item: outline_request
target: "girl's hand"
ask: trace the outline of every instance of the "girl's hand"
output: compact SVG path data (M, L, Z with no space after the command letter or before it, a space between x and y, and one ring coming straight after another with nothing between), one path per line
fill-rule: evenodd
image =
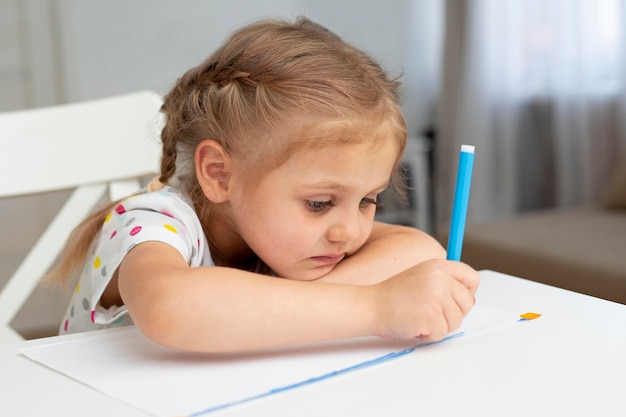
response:
M474 297L479 281L479 274L467 265L457 262L434 259L419 264L385 281L370 287L375 292L377 325L376 335L388 339L408 339L414 337L419 337L429 341L438 341L461 325L463 317L468 313L475 303Z

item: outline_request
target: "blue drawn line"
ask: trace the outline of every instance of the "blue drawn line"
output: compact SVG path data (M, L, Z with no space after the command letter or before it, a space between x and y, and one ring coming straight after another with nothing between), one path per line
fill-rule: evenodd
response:
M260 394L208 408L189 415L189 417L194 417L201 416L219 410L272 395L278 393L283 392L331 378L357 370L372 366L407 355L420 348L441 343L448 340L462 336L465 332L460 332L448 336L440 341L432 342L427 342L421 343L409 348L399 351L390 353L374 359L362 362L346 368L324 374L302 381L281 387L273 388L266 392Z

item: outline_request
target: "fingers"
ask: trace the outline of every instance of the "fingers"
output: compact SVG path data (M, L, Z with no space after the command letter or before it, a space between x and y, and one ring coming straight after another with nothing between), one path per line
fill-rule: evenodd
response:
M445 261L449 264L447 266L453 277L470 291L472 295L474 295L479 285L480 279L478 272L466 264L464 263L453 261Z
M452 266L451 274L453 279L450 279L449 286L449 296L440 300L441 306L440 313L436 316L430 318L430 322L428 326L428 334L424 334L419 337L431 341L437 341L443 339L448 334L461 326L464 318L475 305L475 299L474 295L477 288L479 279L477 273L467 265L456 262L452 262L453 265L445 265Z
M428 330L418 335L418 337L427 341L431 341L435 342L443 339L449 332L449 324L447 318L448 314L441 314L436 317L428 324L427 328Z
M474 297L460 282L452 282L450 291L452 296L441 305L441 313L436 316L431 318L431 321L428 326L429 330L428 334L424 334L420 337L430 341L437 341L442 339L450 333L460 327L466 314L470 311L474 304Z
M460 313L464 317L472 309L475 304L475 298L473 293L460 283L457 282L452 285L451 291L451 295L456 307Z
M383 290L384 317L381 334L395 338L418 337L431 341L438 341L461 326L463 319L475 304L475 294L479 281L478 273L466 264L458 262L439 260L431 260L418 265L379 285L379 289Z

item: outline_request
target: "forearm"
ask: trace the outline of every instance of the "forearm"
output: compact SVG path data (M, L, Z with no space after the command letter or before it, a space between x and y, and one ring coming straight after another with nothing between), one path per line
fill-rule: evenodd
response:
M137 257L140 252L130 253L120 269L120 291L133 319L142 332L160 344L179 349L210 352L246 350L368 335L375 333L375 318L367 287L331 284L312 285L308 283L269 277L229 268L210 267L192 268L177 264L156 261L164 256Z
M429 259L445 259L445 250L434 238L414 228L379 223L375 223L371 236L360 250L340 263L328 274L316 282L325 282L348 283L362 285L371 284L383 281L411 267Z
M474 296L479 280L478 274L465 264L437 259L413 260L411 251L403 252L390 265L378 252L403 242L402 229L396 229L400 234L389 240L391 234L375 232L381 240L373 239L367 249L354 255L351 263L346 263L334 278L338 281L367 284L366 280L383 281L373 285L352 285L321 281L309 282L282 279L229 268L213 267L190 268L176 249L163 243L148 242L138 245L126 255L118 271L119 295L137 326L145 335L161 345L189 351L218 352L240 351L373 335L389 338L424 337L428 340L438 340L457 327L474 302ZM442 251L435 248L426 256L439 257ZM363 261L356 262L357 256L363 256Z

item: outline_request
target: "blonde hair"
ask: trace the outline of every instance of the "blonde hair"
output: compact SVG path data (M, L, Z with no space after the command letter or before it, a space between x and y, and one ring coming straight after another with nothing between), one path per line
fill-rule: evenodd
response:
M247 26L236 32L204 62L186 72L166 96L161 110L166 119L162 134L162 156L159 181L164 184L176 180L183 192L189 195L202 221L210 212L211 202L204 196L195 177L194 156L196 147L202 140L211 139L219 143L233 159L252 172L249 178L256 178L281 164L296 150L368 141L379 146L392 144L399 149L391 185L397 190L402 190L403 179L399 167L407 136L405 123L399 104L398 82L389 78L381 66L365 53L347 44L338 36L304 17L292 23L278 20L265 20ZM65 277L73 270L81 266L92 242L102 225L104 217L118 202L114 202L91 216L75 230L70 238L61 262L54 275ZM279 134L288 130L290 134Z

